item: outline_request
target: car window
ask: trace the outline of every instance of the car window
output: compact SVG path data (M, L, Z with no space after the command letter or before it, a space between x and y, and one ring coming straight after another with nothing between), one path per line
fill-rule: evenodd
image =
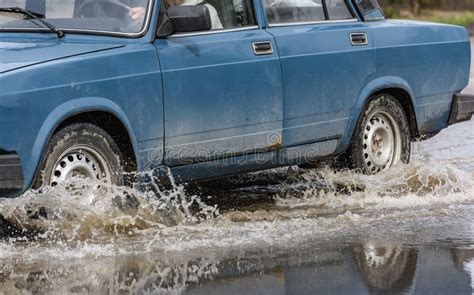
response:
M252 26L256 25L256 22L253 10L252 1L250 0L207 0L206 2L215 7L220 18L224 29L229 29L248 26Z
M271 24L278 24L308 22L351 19L354 17L346 3L345 0L263 0L268 23Z
M264 4L268 21L270 24L275 23L295 23L299 22L322 21L326 19L322 2L322 0L264 0Z
M354 17L351 12L344 0L326 0L327 7L329 19L332 20L338 20L351 19Z
M18 7L23 9L27 9L38 14L43 15L45 20L61 30L67 31L69 30L77 32L86 31L89 33L95 31L102 33L115 33L136 34L144 30L148 16L149 8L151 4L151 0L115 0L107 1L85 0L0 0L0 8L13 7ZM37 30L44 27L36 21L26 18L22 15L6 12L0 12L0 30Z
M167 2L163 2L162 10L167 8L165 7L180 5L205 5L208 9L210 13L212 26L212 30L218 30L239 28L256 25L256 21L251 0L164 0Z
M362 15L365 22L366 21L374 21L384 19L385 17L383 13L377 0L355 0L355 3L357 8Z
M378 2L375 0L356 0L355 2L358 8L362 14L366 14L369 13L378 8Z

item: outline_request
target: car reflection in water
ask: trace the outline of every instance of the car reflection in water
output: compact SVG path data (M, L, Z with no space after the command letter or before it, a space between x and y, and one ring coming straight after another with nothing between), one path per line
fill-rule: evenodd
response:
M374 245L369 243L362 246L354 246L352 249L353 256L362 279L370 293L377 294L409 294L411 293L417 267L418 250L414 248L395 247Z
M368 242L363 244L340 245L335 247L316 246L312 249L291 253L243 253L226 257L198 258L187 258L182 256L164 255L159 257L141 256L123 258L105 258L88 262L81 261L67 263L55 262L47 266L33 263L16 269L5 264L0 271L0 291L10 294L27 291L34 293L127 293L194 294L389 294L472 294L471 277L469 269L474 257L473 243L464 243L451 242L440 245L398 246Z

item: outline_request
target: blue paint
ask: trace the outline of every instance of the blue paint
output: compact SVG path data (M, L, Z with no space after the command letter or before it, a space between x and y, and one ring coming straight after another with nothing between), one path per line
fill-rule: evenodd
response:
M466 30L460 27L411 21L364 21L351 4L356 18L350 22L333 22L270 27L266 22L261 2L254 3L258 26L247 30L188 36L176 36L155 40L154 35L160 2L156 1L150 29L141 38L131 39L108 36L69 34L63 39L57 39L50 33L0 32L0 149L17 153L21 158L25 179L25 190L31 185L45 146L59 124L71 116L88 111L105 111L117 117L126 128L132 141L139 171L160 170L169 166L176 177L184 181L195 180L306 162L312 158L338 154L348 147L359 117L372 94L387 88L403 89L409 94L420 133L431 133L446 128L453 95L467 86L469 78L470 44ZM252 42L269 41L275 50L272 54L257 56L253 53ZM365 33L368 39L367 46L351 46L349 34L354 32ZM379 10L371 15L372 19L382 16Z
M376 57L371 36L366 24L355 20L349 23L329 23L325 25L309 25L282 27L271 27L266 30L275 37L281 60L283 75L284 103L284 127L283 146L292 146L311 141L320 141L329 137L340 137L347 123L349 113L355 102L359 88L376 70ZM366 46L352 46L349 38L350 32L364 32L368 34L370 43Z
M200 162L228 156L244 154L264 150L272 144L269 140L273 133L281 133L283 104L280 61L276 52L263 56L256 56L252 49L252 42L271 41L275 47L271 35L259 29L251 29L247 31L232 32L202 36L180 37L161 39L155 42L160 58L163 72L164 94L166 98L164 111L166 136L165 157L166 165L179 166L189 163Z

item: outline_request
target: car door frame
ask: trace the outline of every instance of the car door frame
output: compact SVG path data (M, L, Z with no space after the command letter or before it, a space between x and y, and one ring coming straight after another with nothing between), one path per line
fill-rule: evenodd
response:
M269 151L273 151L280 148L281 136L281 122L278 128L269 129L265 140L266 146L262 149L251 151L246 151L225 157L201 161L186 163L186 160L180 165L170 165L166 158L167 154L166 143L169 139L165 126L165 142L163 161L164 166L170 168L174 177L179 181L191 181L210 178L243 171L258 170L263 166L268 164L268 159L264 160L265 156ZM278 63L278 67L274 69L279 73L277 78L279 90L280 104L282 104L283 96L281 70L279 66L279 56L276 50L276 45L272 36L263 29L264 24L263 21L261 7L259 0L251 0L255 19L257 25L240 28L235 28L212 31L184 33L167 38L179 40L180 37L187 37L217 35L234 32L258 30L267 37L272 44L274 51L272 55L273 62ZM162 72L167 71L163 66L163 59L160 54L160 49L156 42L159 42L158 37L154 42L161 60ZM165 77L163 77L163 94L166 109ZM217 164L220 167L218 175L215 171ZM165 108L164 113L165 125L167 120ZM252 43L249 43L249 49L252 53ZM274 159L271 159L272 165L276 164ZM282 109L279 117L281 121Z
M354 95L344 114L341 111L342 118L334 118L339 116L339 112L333 115L333 118L327 116L321 116L324 124L318 125L317 122L306 122L300 123L295 126L287 126L288 118L284 113L283 136L283 148L333 140L339 141L338 146L334 149L334 154L341 152L340 144L351 126L351 122L354 120L352 111L359 97L359 93L362 87L368 80L363 80L354 91ZM348 26L351 24L356 24L358 28L354 28L354 33L365 33L368 38L368 43L365 44L369 50L373 52L373 58L371 68L371 74L367 75L367 79L376 72L376 63L375 44L371 32L351 0L344 0L344 1L354 18L350 19L346 19L334 20L328 19L320 21L312 21L282 24L270 24L268 23L263 0L259 0L265 29L271 34L271 29L298 27L311 26L316 30L339 26ZM315 139L302 140L302 135L313 134L315 129L311 126L318 126L317 128L328 129L327 134L323 134ZM284 100L285 112L289 111L287 106L288 101L285 88L284 93ZM279 46L276 36L274 36L281 60L286 56L282 57L281 46ZM285 75L282 60L282 65L283 87L288 87L285 84ZM350 45L351 36L348 32L346 41ZM294 136L298 129L301 129L298 135ZM352 47L357 48L356 44L351 43Z

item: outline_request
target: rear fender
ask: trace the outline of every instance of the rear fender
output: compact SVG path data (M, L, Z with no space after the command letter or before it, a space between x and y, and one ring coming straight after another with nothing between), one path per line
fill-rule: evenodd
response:
M399 77L393 76L387 76L383 77L380 77L370 81L362 88L354 105L349 116L349 122L344 133L340 140L338 148L336 152L338 153L342 153L349 147L358 122L367 105L374 94L385 89L396 88L406 91L409 95L414 108L416 110L416 106L412 89L407 81Z

